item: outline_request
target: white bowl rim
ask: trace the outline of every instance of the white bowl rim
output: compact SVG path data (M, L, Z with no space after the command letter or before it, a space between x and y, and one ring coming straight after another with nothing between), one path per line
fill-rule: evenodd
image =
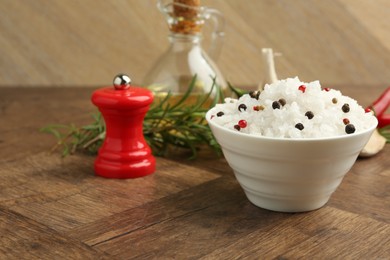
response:
M218 129L229 133L244 137L245 138L258 139L268 141L292 142L304 142L325 141L342 139L351 138L366 134L372 131L377 127L378 123L378 119L374 116L375 120L376 123L370 127L362 131L357 132L350 134L324 137L314 138L285 138L271 137L259 135L253 135L236 131L229 129L217 124L211 120L211 115L213 108L209 109L211 110L208 110L205 117L208 123L209 124Z

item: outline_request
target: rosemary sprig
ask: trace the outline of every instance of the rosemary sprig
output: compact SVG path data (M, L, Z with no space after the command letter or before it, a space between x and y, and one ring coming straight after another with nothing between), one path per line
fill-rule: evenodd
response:
M216 142L204 118L206 113L211 106L207 104L215 87L217 89L216 94L213 99L212 105L220 101L223 96L220 90L217 86L214 79L212 87L209 93L205 95L201 95L197 96L197 101L190 105L188 101L191 95L197 79L194 77L191 82L187 91L176 103L171 103L172 96L169 93L163 100L154 103L146 115L144 121L144 135L145 139L153 151L155 155L162 156L166 155L170 147L179 147L191 150L191 158L197 157L197 151L200 146L208 146L218 153L220 152L220 147Z
M210 92L203 95L197 95L195 102L192 101L193 96L193 91L196 81L196 76L194 76L186 92L183 96L176 101L177 97L168 92L164 98L155 100L152 104L144 119L143 128L144 138L152 150L154 155L161 156L166 156L172 147L183 148L190 151L190 158L196 158L200 147L209 147L219 155L221 151L205 119L206 112L217 103L221 102L224 98L224 94L214 78ZM52 152L62 147L62 156L66 156L77 151L85 151L91 154L96 154L104 139L105 135L105 124L100 113L93 115L94 121L88 125L77 127L73 124L69 125L49 125L40 130L53 135L57 138L57 142L52 149ZM229 84L230 90L234 93L242 93L242 91L235 88Z
M73 124L67 125L49 125L40 129L41 132L45 132L54 135L57 139L57 143L52 147L51 152L53 152L62 147L62 156L64 157L70 154L74 154L78 150L83 150L87 152L92 154L96 154L98 149L102 143L105 136L105 125L100 113L93 115L94 120L91 124L79 127L77 127Z

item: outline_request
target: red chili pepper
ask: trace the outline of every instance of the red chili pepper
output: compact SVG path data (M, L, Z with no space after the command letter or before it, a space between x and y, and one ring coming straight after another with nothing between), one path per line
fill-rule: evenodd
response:
M381 95L370 107L371 108L372 108L376 116L379 117L384 113L389 106L390 104L390 87L388 87Z
M374 103L369 107L367 108L371 108L374 112L378 120L378 128L381 128L390 125L390 114L385 114L385 113L387 109L390 105L390 87L388 87Z
M376 127L380 128L390 125L390 114L382 114L378 119L378 126Z

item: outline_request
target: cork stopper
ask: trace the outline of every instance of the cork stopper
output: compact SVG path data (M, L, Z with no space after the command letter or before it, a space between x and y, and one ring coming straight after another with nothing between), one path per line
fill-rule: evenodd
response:
M173 4L173 14L176 18L176 22L170 27L171 31L175 33L188 34L195 34L200 33L202 26L204 22L204 19L199 17L200 0L174 0Z

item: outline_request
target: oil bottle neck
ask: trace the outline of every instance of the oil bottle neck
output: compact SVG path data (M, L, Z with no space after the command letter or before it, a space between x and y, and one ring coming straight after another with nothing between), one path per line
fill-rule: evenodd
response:
M201 35L189 35L173 33L168 36L168 37L171 47L174 51L184 51L189 50L195 47L199 47L202 39Z

